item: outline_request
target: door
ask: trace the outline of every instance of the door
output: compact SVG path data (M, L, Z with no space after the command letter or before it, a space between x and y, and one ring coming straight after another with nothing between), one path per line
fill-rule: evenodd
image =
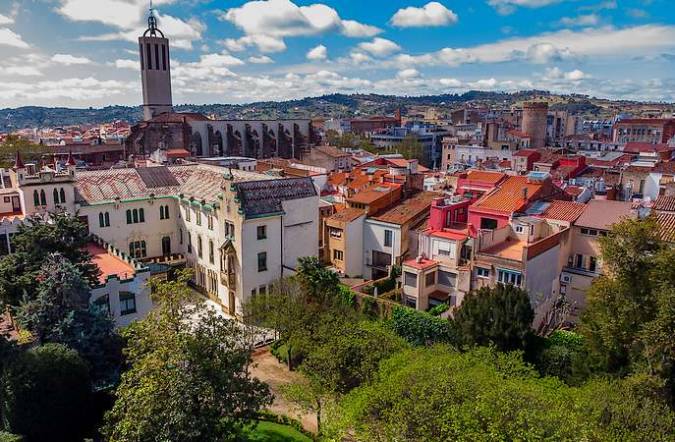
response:
M12 196L11 202L12 200L12 205L13 211L20 211L21 209L20 199L19 196Z
M229 292L228 306L229 308L229 313L231 316L235 316L236 312L235 297L235 292L231 290Z
M171 242L170 237L166 236L162 238L162 252L163 256L167 256L171 255Z

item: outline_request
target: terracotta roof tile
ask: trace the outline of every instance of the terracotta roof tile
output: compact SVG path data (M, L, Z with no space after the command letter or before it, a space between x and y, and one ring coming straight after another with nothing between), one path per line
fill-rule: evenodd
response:
M543 183L528 183L528 178L525 176L510 176L500 186L484 196L473 205L477 208L494 210L506 212L513 212L518 210L530 200L536 197L543 187ZM523 199L523 190L527 188L527 199Z
M505 176L505 174L499 172L495 172L475 170L469 170L467 173L467 180L476 181L480 181L491 184L496 184L502 180Z
M576 221L576 226L605 230L609 230L613 224L620 222L623 218L630 217L635 218L636 214L631 211L632 206L631 202L604 200L590 200L586 206L583 213Z
M327 218L327 220L342 222L350 222L355 220L360 217L365 215L365 211L362 209L349 208L345 208L340 210L334 214Z
M401 203L371 218L380 221L395 224L403 225L425 213L428 213L431 203L434 198L439 196L439 194L432 192L421 192L407 199Z
M584 211L587 206L584 204L570 201L554 200L550 204L540 216L543 218L572 222L576 221Z
M660 212L655 215L659 228L659 232L662 239L663 240L671 243L675 243L675 213Z
M87 252L91 255L91 262L97 266L100 270L99 279L100 283L105 284L109 276L116 276L121 280L133 278L135 274L135 270L133 266L119 258L108 253L108 251L95 243L88 243L86 247Z
M663 196L659 196L652 207L652 209L656 211L660 211L675 212L675 196L665 196L661 195Z

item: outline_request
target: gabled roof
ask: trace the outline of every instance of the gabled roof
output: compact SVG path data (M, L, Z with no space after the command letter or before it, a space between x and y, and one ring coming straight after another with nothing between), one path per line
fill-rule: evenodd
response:
M327 218L327 220L342 222L350 222L355 220L360 217L365 216L365 212L363 209L349 208L344 209L340 210L334 214Z
M540 182L528 182L528 177L524 176L509 176L500 186L484 196L476 202L472 208L486 209L504 212L512 212L520 210L529 201L536 198L544 184ZM524 193L525 188L528 196L523 199Z
M336 147L328 145L320 145L322 146L317 146L313 148L315 150L329 156L338 158L341 157L348 157L352 155Z
M292 200L312 197L318 195L314 186L312 179L308 178L293 178L253 181L246 181L236 184L237 194L240 200L244 215L248 218L283 212L283 207L282 202Z
M573 222L577 220L585 210L586 206L585 204L569 201L553 200L540 216L546 219L560 220L562 221Z
M659 232L662 240L667 241L665 242L675 243L675 213L671 212L660 212L655 215L657 223L659 227Z
M371 219L388 223L402 225L407 223L424 213L428 213L431 203L434 198L440 195L433 192L421 192L407 199L401 203L383 212L371 217Z
M655 144L643 142L629 142L624 146L623 152L630 153L649 153L664 152L674 150L675 148L668 145L664 143Z
M607 200L590 200L586 206L583 213L576 221L576 225L581 227L604 230L610 230L612 225L619 222L625 218L635 218L636 214L631 211L632 203L630 202Z

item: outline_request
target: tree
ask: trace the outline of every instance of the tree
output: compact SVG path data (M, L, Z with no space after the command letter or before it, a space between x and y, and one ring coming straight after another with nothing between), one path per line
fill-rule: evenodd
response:
M455 321L464 344L469 346L476 345L480 346L493 345L501 351L507 351L525 348L528 336L532 333L531 328L534 315L527 292L512 285L499 284L495 287L484 287L470 294L465 298L455 316Z
M17 321L23 328L30 331L32 336L39 344L48 343L60 343L75 350L88 361L92 369L91 375L97 387L103 387L116 383L122 362L121 347L121 340L115 329L113 320L109 313L90 304L90 291L77 266L58 254L51 254L47 259L37 277L39 283L36 295L31 298L26 295L19 306L15 308Z
M64 441L81 440L88 426L87 412L90 398L91 385L89 379L88 365L75 351L59 344L46 344L21 353L6 367L0 381L0 395L3 421L6 429L14 433L23 435L30 441Z
M643 372L660 377L669 387L671 398L675 387L675 350L672 340L672 334L675 329L675 310L673 306L675 281L675 250L669 248L659 239L657 225L652 218L644 220L625 220L615 225L607 236L600 239L602 263L605 274L594 281L587 294L587 306L581 317L579 330L584 335L591 358L598 369L621 375Z
M663 401L636 393L626 394L631 389L624 381L614 382L599 380L588 388L579 389L567 386L554 378L542 378L516 353L501 353L492 349L476 348L460 354L446 346L417 347L400 353L382 363L374 382L356 389L347 395L336 412L327 416L324 433L336 441L348 434L350 440L389 441L413 441L538 440L669 440L675 428L674 414Z
M17 232L11 240L15 248L14 253L4 256L0 261L0 308L7 305L17 306L26 294L30 298L35 296L39 282L38 276L41 268L49 256L54 253L58 253L77 267L85 281L89 283L97 281L99 270L91 261L89 253L84 248L89 240L86 226L74 216L64 212L50 215L50 219L30 218L19 226Z
M131 368L123 374L116 392L114 406L106 416L103 432L109 441L216 441L231 440L239 434L244 425L254 419L261 408L271 403L271 395L266 385L250 376L248 369L251 359L251 350L246 344L245 329L237 322L223 317L194 298L186 283L190 274L182 272L176 281L152 282L157 306L145 319L135 322L124 333L129 346L124 350Z
M338 291L339 287L339 278L336 273L320 263L317 257L302 257L298 259L297 277L303 284L305 288L312 296L315 300L319 300L323 302L330 301Z
M35 161L39 160L42 155L49 151L43 146L33 143L30 141L17 135L11 134L10 133L0 145L0 167L8 168L13 166L15 158L17 152L19 152L23 160Z
M427 161L426 156L424 151L424 147L418 140L416 135L412 134L408 134L403 138L398 146L398 151L407 159L417 159L421 163L426 163Z
M456 346L459 345L459 337L454 323L448 320L434 316L430 313L422 312L403 307L397 307L393 309L392 316L387 323L390 328L397 334L413 345L430 345L438 343L445 343Z
M583 337L575 332L558 330L545 340L545 347L538 357L537 366L543 376L555 376L564 381L569 385L580 385L585 381L589 374L587 363L587 356Z

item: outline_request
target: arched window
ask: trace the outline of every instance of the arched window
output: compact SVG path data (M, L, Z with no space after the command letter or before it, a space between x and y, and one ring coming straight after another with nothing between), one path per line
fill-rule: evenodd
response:
M101 228L106 226L105 225L104 215L101 211L99 214L99 225Z
M47 205L46 194L44 190L44 189L40 191L40 197L41 205L45 206Z
M110 219L109 212L105 212L104 216L105 222L105 226L108 227L110 226Z
M60 203L58 190L55 187L53 190L53 194L54 204L57 205Z
M137 209L133 209L132 211L133 219L133 223L138 223L139 221L138 215L138 211Z
M66 202L66 198L64 188L61 188L60 191L60 197L61 203L65 203Z
M132 222L132 213L130 209L127 209L126 212L126 220L127 224L131 224Z
M145 221L144 216L144 210L145 209L141 208L139 210L139 222L143 222Z
M182 228L179 228L179 243L182 244L183 244L183 233Z
M202 256L202 240L201 236L197 236L197 253L199 258L203 257Z
M164 206L161 206L159 207L160 211L160 219L163 220L164 218Z
M164 205L164 215L165 219L169 219L170 218L169 215L169 208L167 204L165 207Z
M34 200L34 204L35 206L39 206L40 204L39 195L37 190L34 190L33 196Z
M209 240L209 261L212 265L214 262L214 245L212 240Z

